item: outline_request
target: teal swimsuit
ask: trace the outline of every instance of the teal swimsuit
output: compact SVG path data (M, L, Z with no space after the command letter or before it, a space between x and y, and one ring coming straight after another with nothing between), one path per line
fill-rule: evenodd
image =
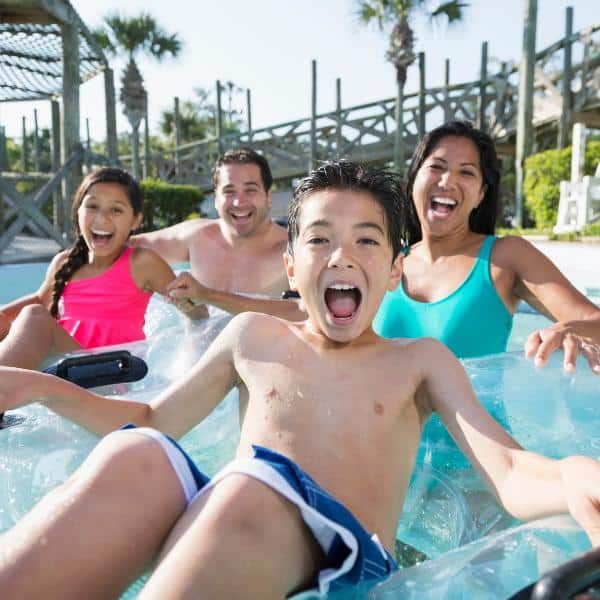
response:
M393 292L387 292L373 323L373 327L378 334L386 338L406 337L410 338L431 337L440 340L460 358L474 357L505 351L512 326L513 317L496 291L490 275L490 255L496 236L488 236L484 241L472 268L469 274L462 284L448 296L435 302L421 302L408 297L401 282Z

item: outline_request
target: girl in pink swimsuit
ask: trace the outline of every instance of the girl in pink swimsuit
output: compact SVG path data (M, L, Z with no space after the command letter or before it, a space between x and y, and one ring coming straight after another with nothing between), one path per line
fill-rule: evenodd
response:
M72 207L72 219L76 239L73 246L61 252L52 260L43 283L36 293L16 300L0 308L0 364L34 369L50 354L123 343L144 339L143 325L146 308L153 292L165 294L167 285L174 277L170 265L149 249L128 247L128 237L142 222L142 194L138 184L127 172L114 168L102 168L86 176L77 191Z

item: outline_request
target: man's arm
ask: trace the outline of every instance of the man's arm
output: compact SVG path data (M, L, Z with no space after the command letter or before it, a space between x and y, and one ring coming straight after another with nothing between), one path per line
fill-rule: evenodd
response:
M91 431L101 435L113 430L128 422L153 427L175 437L181 436L208 415L238 381L233 362L233 348L247 321L246 315L232 320L211 345L193 368L183 377L171 386L149 404L100 396L64 380L43 373L7 367L0 367L0 412L39 400L55 412L82 425Z
M203 220L200 219L188 220L169 227L151 232L136 235L131 237L130 241L132 245L146 247L155 252L165 260L170 263L186 262L189 261L189 249L191 241L191 237L200 229Z
M185 302L189 302L201 304L210 304L233 314L249 311L270 314L291 321L303 321L308 317L297 300L289 299L272 299L251 297L241 294L237 294L209 288L197 281L190 273L185 272L178 275L168 286L169 297L174 300L177 305L182 305L182 310L185 310Z
M423 357L427 357L427 371L425 375L425 386L432 410L436 411L460 447L484 478L506 510L518 519L529 519L570 511L574 518L585 528L593 543L600 544L600 462L587 457L571 457L561 460L553 460L523 449L489 414L477 399L464 369L448 349L434 340L423 340ZM585 475L585 479L573 484Z

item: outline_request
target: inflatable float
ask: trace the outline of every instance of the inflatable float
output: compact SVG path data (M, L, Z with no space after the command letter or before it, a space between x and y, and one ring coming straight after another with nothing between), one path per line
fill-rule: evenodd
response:
M396 552L403 569L372 589L348 590L343 598L509 598L547 573L591 548L586 536L567 515L525 524L518 523L503 511L435 417L426 426L398 530ZM581 360L574 375L563 373L560 356L554 356L546 369L537 369L518 352L467 360L463 363L482 403L525 447L557 458L574 453L600 457L599 381ZM41 496L69 477L98 440L86 431L37 404L6 413L4 427L0 432L0 534L21 518ZM121 381L93 389L105 395L124 395L142 401L149 401L192 366L231 317L215 310L207 320L187 325L171 306L153 299L148 320L148 340L109 350L127 350L147 364L149 374L136 381ZM206 473L215 472L233 457L240 432L236 393L230 393L206 420L182 438L181 443ZM141 579L122 597L134 598L142 583Z

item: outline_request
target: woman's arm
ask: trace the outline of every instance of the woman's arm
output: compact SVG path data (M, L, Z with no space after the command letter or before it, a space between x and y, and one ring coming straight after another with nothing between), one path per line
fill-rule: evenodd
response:
M586 530L594 544L600 544L600 463L594 459L581 456L558 460L553 460L523 449L489 414L477 399L465 371L448 349L433 340L424 340L428 346L423 355L427 359L425 377L425 389L433 410L437 412L457 443L486 481L506 510L518 519L530 519L569 511Z
M509 237L498 241L500 245L497 256L502 266L514 272L513 294L535 305L545 307L544 313L554 319L556 323L550 327L533 332L529 337L525 345L526 355L533 358L538 366L545 365L551 353L560 349L564 349L564 365L567 370L574 370L577 355L581 353L585 356L594 372L600 373L600 309L575 288L571 283L546 256L526 240L516 237Z

